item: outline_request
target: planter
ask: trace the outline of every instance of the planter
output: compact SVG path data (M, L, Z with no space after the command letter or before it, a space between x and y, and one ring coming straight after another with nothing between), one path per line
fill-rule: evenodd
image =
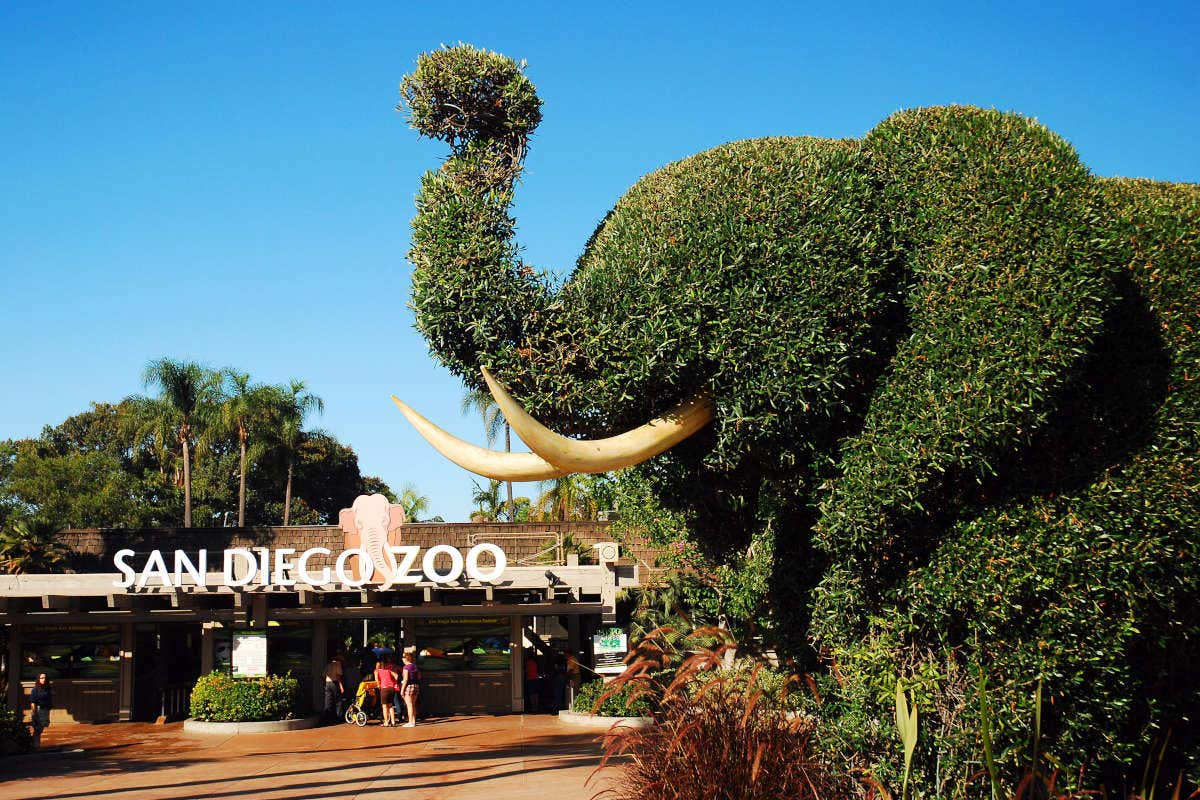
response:
M301 718L282 720L247 722L215 722L203 721L190 718L185 720L183 724L183 730L188 733L211 734L266 733L307 729L315 727L320 723L320 716L312 716Z
M568 724L594 728L602 728L606 729L616 726L635 728L641 728L653 725L656 721L651 717L621 717L593 715L564 710L558 713L559 721Z

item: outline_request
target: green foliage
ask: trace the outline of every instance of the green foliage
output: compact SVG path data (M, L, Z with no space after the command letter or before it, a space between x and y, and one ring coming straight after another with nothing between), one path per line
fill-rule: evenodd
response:
M919 713L915 705L910 703L898 679L896 687L895 722L899 738L903 747L904 765L901 800L906 800L912 760L918 736Z
M0 707L0 755L31 752L33 748L32 734L29 725L24 722L20 712L10 709Z
M613 506L620 512L610 531L619 542L646 541L661 552L656 566L670 568L662 586L642 591L634 616L635 623L646 632L665 625L690 628L707 625L721 625L748 649L775 644L780 615L772 606L770 582L775 560L773 535L770 530L754 534L743 550L719 560L708 556L698 548L685 514L665 508L655 495L650 482L638 470L621 470L610 479Z
M235 678L223 672L213 672L198 678L190 696L190 716L198 721L231 722L279 720L288 718L295 713L299 694L299 680L290 676L269 676L258 678Z
M18 519L0 530L0 571L15 574L46 573L58 571L65 565L68 555L68 550L58 537L61 527L45 520L31 519Z
M184 514L181 442L156 402L132 397L118 404L93 403L91 409L43 430L37 439L0 442L0 518L38 517L53 520L66 527L144 527L182 525ZM361 475L355 452L328 434L304 430L294 460L292 521L308 524L329 523L361 493L391 493L380 479ZM195 524L223 525L227 512L237 513L240 437L236 424L218 424L216 416L201 436L191 437L196 446L191 471ZM286 488L287 465L283 451L266 447L268 419L258 417L251 428L246 491L246 523L265 524L280 520Z
M487 481L486 488L477 481L472 480L472 489L471 502L476 505L477 509L473 514L473 518L477 516L486 521L495 521L504 514L504 504L500 492L503 482L492 479Z
M524 142L539 124L541 103L531 82L524 75L524 66L502 55L460 44L418 55L416 70L404 78L400 88L403 104L397 110L406 111L411 125L423 135L456 145L469 138L509 142Z
M538 483L542 494L533 505L532 511L540 520L559 521L594 520L599 510L592 491L597 479L591 475L572 474Z
M648 716L654 709L650 695L631 684L614 685L600 680L594 680L582 685L574 700L572 709L579 713L613 717L627 717Z
M405 513L405 517L408 522L420 522L429 509L429 498L419 492L415 484L407 483L403 487L398 499L393 500L403 506Z
M960 106L899 112L858 141L781 138L733 142L669 165L637 181L600 224L562 287L544 284L519 261L509 211L524 146L505 150L467 125L441 170L424 176L414 227L414 308L433 353L471 385L488 365L534 415L565 433L604 437L636 425L701 388L713 395L717 417L708 429L634 471L665 517L639 520L649 536L681 544L708 596L692 601L700 614L737 619L810 668L824 663L821 737L849 762L878 767L894 755L895 676L901 674L924 728L910 765L913 792L963 794L978 766L981 707L974 675L985 674L992 697L988 720L999 780L1019 774L1029 758L1033 687L1040 679L1048 702L1041 744L1075 776L1082 763L1129 764L1145 736L1174 725L1179 753L1199 765L1200 664L1200 469L1200 319L1200 187L1092 177L1066 142L1036 122L1013 114Z

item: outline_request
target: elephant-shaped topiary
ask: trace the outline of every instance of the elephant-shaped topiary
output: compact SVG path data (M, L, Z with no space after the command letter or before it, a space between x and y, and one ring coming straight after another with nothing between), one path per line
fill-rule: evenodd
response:
M916 768L927 779L962 783L977 758L978 676L988 675L1008 764L1017 764L1037 680L1054 703L1047 733L1063 765L1132 760L1154 733L1171 725L1183 755L1196 759L1200 623L1200 186L1095 177L1065 141L1030 118L971 107L922 108L894 113L859 140L778 137L729 143L664 167L638 181L600 222L568 279L556 289L519 258L509 207L541 105L521 63L459 45L422 55L400 89L412 125L423 135L450 143L450 157L422 179L410 253L417 324L438 359L474 387L485 367L511 421L537 454L474 453L406 410L439 449L493 478L527 478L638 462L666 506L687 512L694 535L714 554L737 552L754 537L769 536L775 565L771 581L778 635L838 678L829 718L838 742L883 761L892 757L885 719L897 672L912 676L927 720ZM609 438L598 442L561 440L532 419L570 435Z

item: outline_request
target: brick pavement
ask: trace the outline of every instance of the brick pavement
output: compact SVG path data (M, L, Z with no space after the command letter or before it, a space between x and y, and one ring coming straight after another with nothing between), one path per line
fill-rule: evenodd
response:
M512 715L493 717L461 717L432 720L413 729L344 726L272 734L204 735L184 733L181 722L160 726L148 724L70 725L52 726L42 739L47 751L35 755L0 758L0 800L80 800L97 797L113 800L151 799L192 800L312 798L436 800L511 800L545 796L558 800L584 800L602 789L606 770L592 777L600 759L597 732L569 728L550 716Z

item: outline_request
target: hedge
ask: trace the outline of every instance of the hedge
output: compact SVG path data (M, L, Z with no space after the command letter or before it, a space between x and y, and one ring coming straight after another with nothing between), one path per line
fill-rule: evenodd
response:
M601 680L594 680L583 684L577 693L572 705L572 710L578 713L612 717L634 717L650 715L655 710L648 693L642 692L636 684L627 683L616 687ZM601 698L609 691L613 692L601 702Z
M212 672L199 678L190 696L190 716L197 720L217 722L242 722L290 719L296 713L299 694L299 680L289 676L271 676L252 678L235 678L223 672Z

